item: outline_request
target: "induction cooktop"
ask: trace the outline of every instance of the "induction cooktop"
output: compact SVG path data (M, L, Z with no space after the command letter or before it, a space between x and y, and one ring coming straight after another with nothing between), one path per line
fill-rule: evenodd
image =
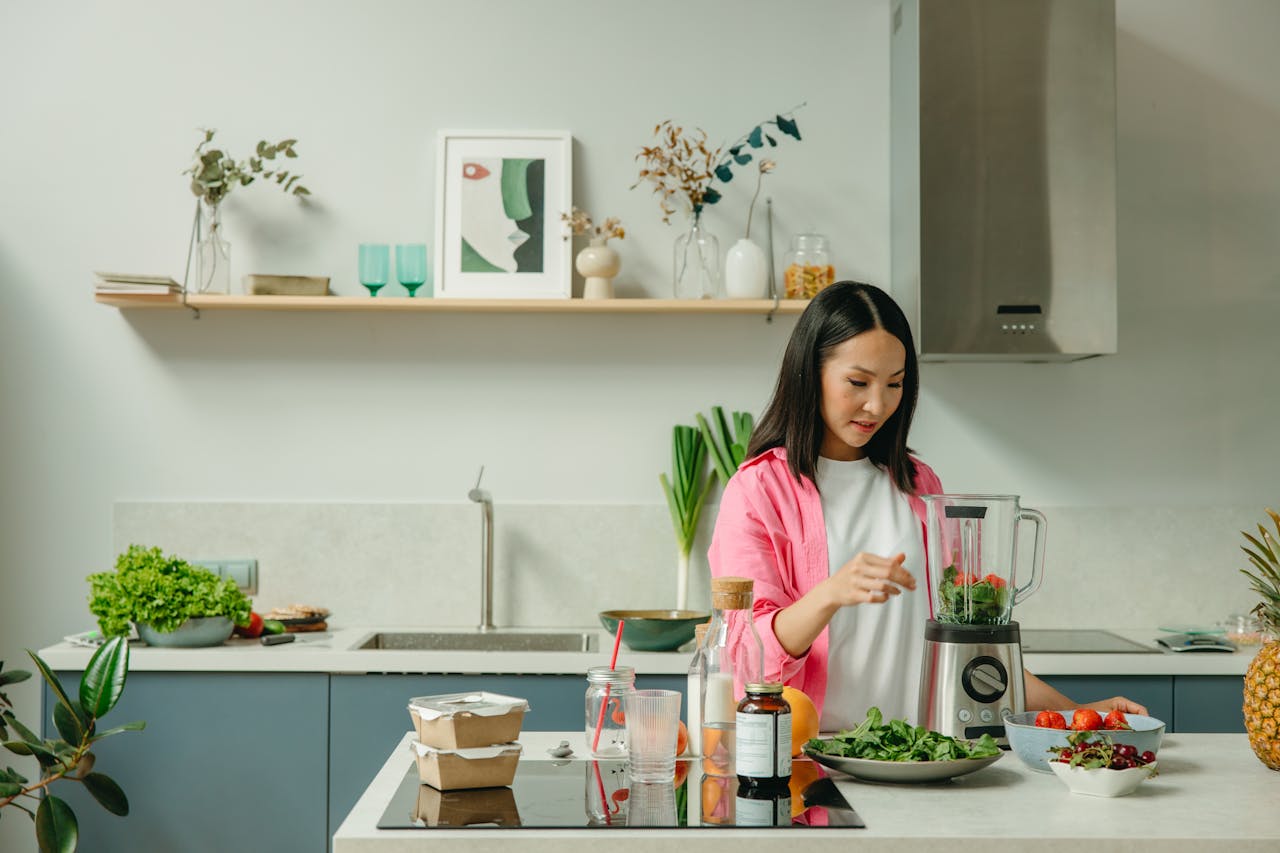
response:
M521 760L512 786L443 792L420 782L416 766L411 764L377 825L379 829L484 829L653 828L815 827L866 828L822 766L804 758L796 759L792 786L774 791L744 788L735 777L703 776L695 771L699 762L684 760L677 772L678 784L652 785L634 784L628 779L626 761Z
M1020 629L1022 652L1035 654L1050 653L1115 653L1138 654L1161 654L1160 650L1137 643L1105 630L1076 630Z

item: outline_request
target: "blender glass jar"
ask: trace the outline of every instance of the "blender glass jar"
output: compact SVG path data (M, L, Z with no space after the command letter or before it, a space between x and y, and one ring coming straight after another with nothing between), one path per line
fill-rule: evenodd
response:
M939 623L970 625L1001 625L1010 623L1013 606L1036 591L1042 579L1045 519L1037 510L1020 507L1018 496L941 494L921 496L926 506L929 585L934 619ZM1035 542L1032 563L1026 583L1019 587L1016 566L1018 524L1022 519L1035 523Z

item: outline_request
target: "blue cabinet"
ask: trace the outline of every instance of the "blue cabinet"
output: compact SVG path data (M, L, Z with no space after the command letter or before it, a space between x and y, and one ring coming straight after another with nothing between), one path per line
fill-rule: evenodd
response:
M1243 703L1243 676L1186 676L1180 675L1173 678L1176 731L1182 732L1244 732Z
M105 811L77 783L59 782L55 792L72 806L78 819L82 849L103 853L182 850L186 853L223 853L230 850L268 850L274 853L314 853L328 846L326 813L327 743L329 735L328 675L323 673L208 673L130 672L122 699L106 720L107 727L143 719L147 728L106 738L94 748L98 770L119 782L129 799L130 815L120 818ZM44 737L57 737L51 716L55 699L44 685ZM77 695L80 672L57 673L70 695Z

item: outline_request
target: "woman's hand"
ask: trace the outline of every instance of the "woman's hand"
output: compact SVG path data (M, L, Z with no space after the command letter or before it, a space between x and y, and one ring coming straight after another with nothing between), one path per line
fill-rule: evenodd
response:
M1079 706L1093 709L1104 715L1111 710L1117 710L1127 714L1136 714L1149 717L1148 708L1124 697L1118 696Z
M858 554L824 582L831 603L836 608L853 605L883 603L891 596L900 594L903 589L913 590L917 587L913 575L904 569L905 553L899 553L892 557L883 557L863 552Z
M892 557L883 557L860 552L850 561L791 605L778 611L773 620L773 631L781 646L794 658L804 655L838 610L845 606L882 603L905 589L913 590L917 587L914 577L902 567L906 554L900 553Z

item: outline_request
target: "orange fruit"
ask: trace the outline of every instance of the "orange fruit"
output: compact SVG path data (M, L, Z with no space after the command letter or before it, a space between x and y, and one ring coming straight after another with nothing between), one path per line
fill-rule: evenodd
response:
M816 763L807 759L792 762L792 774L789 781L789 789L792 805L792 818L796 817L805 811L806 807L803 801L803 791L810 784L820 778L821 774Z
M676 755L679 756L684 754L688 747L689 739L689 733L686 725L683 721L679 721L678 726L676 746Z
M792 757L800 755L807 741L819 735L819 720L817 710L813 702L805 693L794 687L786 686L783 690L783 697L791 707L792 729Z

